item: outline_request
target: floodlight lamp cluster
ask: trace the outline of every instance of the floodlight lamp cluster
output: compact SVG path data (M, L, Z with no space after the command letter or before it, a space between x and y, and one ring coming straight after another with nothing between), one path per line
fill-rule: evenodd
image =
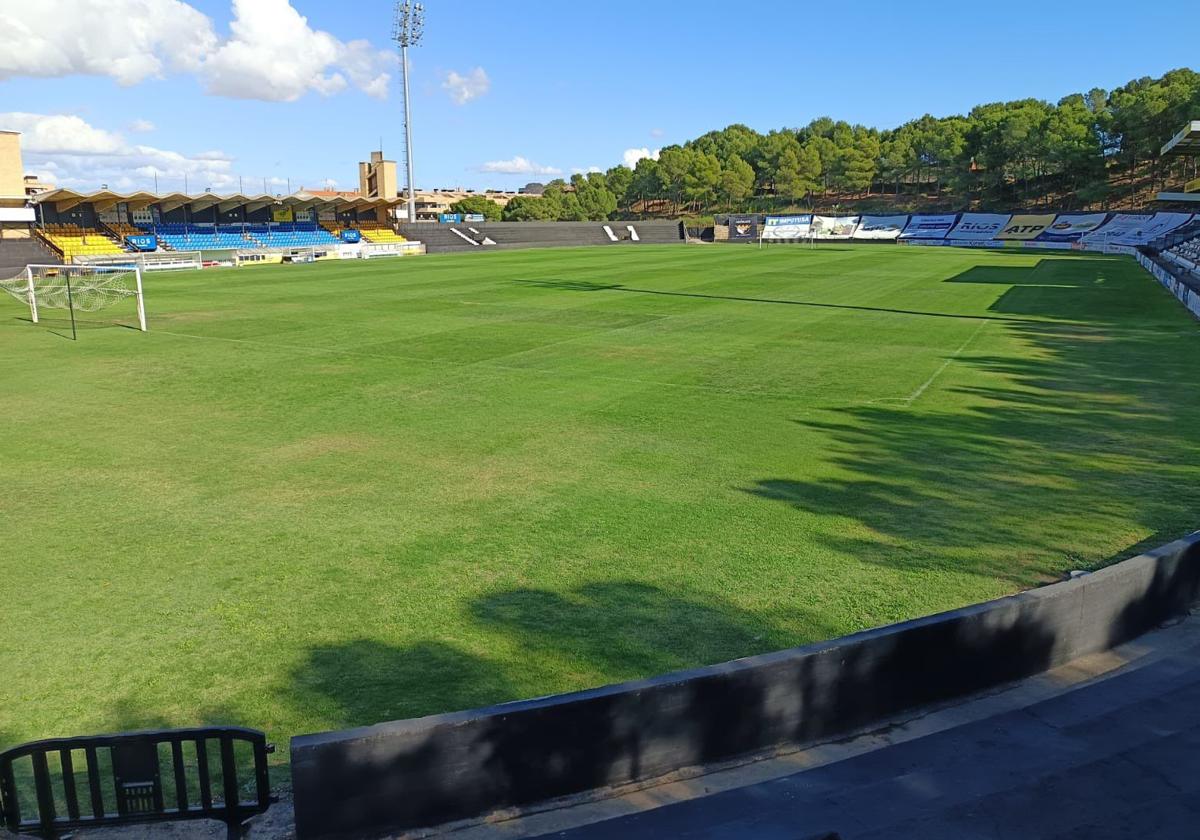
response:
M396 7L393 34L393 38L400 47L415 47L423 37L425 8L423 3L413 3L409 0L398 0Z

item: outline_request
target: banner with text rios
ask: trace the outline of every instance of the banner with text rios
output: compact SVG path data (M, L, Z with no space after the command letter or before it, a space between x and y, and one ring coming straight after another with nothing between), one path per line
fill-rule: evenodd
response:
M857 240L894 240L898 238L907 224L909 218L906 214L896 216L863 216L858 227L852 237Z
M812 223L812 232L816 239L839 240L846 240L852 237L859 223L859 216L842 216L838 217L814 216Z
M1067 214L1059 215L1051 225L1039 235L1038 241L1045 242L1057 242L1072 243L1080 241L1082 237L1094 231L1104 224L1108 217L1108 213L1094 213L1092 214Z
M811 235L813 218L811 214L790 216L770 216L766 218L762 236L764 240L776 240L799 239L807 238Z
M944 239L949 232L955 225L958 218L957 214L950 214L946 215L913 215L908 224L900 235L900 239L926 239L939 240Z
M1011 217L1005 214L965 213L958 224L950 233L948 238L957 241L994 241L1008 223Z
M1032 240L1049 228L1056 218L1055 214L1022 214L1013 216L995 238L1002 241L1015 241Z

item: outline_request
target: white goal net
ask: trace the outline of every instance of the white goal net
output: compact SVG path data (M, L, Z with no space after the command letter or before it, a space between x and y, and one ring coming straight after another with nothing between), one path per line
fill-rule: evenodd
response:
M39 323L39 310L46 309L70 310L72 320L77 312L96 312L130 300L135 304L139 329L147 330L143 295L141 269L135 265L31 265L15 278L0 281L0 289L30 307L31 321Z

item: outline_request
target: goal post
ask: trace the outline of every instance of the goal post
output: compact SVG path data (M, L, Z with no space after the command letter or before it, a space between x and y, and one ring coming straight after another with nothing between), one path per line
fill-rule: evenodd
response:
M50 309L69 310L73 322L76 312L97 312L132 298L135 305L138 327L143 332L147 331L147 324L141 267L135 264L117 265L38 265L28 265L22 274L10 280L0 280L0 289L29 306L32 323L39 323L43 310Z

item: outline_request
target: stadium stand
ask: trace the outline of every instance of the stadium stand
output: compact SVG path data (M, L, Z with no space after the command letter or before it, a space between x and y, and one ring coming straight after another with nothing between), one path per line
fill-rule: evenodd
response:
M56 224L37 229L38 235L63 257L66 262L72 262L81 257L113 256L126 253L125 249L112 237L101 229L81 227L73 224Z
M313 223L296 223L229 225L213 226L175 223L149 227L137 232L155 233L158 237L160 244L168 249L179 251L315 247L339 244L339 240L327 230L319 228Z
M373 244L392 243L402 243L408 241L405 237L395 232L391 227L378 222L360 221L356 226L365 240Z
M171 250L184 251L255 248L261 246L248 231L244 231L239 227L236 232L231 229L219 230L215 227L207 227L183 224L164 224L145 230L157 235L161 246Z
M125 237L133 235L135 236L144 232L136 227L127 223L110 223L105 226L110 232L118 237L123 241Z
M1159 253L1161 257L1175 266L1190 275L1193 279L1200 280L1200 222L1192 222L1175 232L1162 243L1166 248Z
M359 221L354 223L341 224L328 222L322 222L322 228L335 237L340 237L343 231L349 229L358 230L365 241L374 244L381 244L390 243L395 244L407 242L406 238L397 233L389 226L378 222L366 221Z
M14 277L21 273L28 264L57 264L62 262L60 255L48 249L39 239L27 236L19 238L0 237L0 279Z

